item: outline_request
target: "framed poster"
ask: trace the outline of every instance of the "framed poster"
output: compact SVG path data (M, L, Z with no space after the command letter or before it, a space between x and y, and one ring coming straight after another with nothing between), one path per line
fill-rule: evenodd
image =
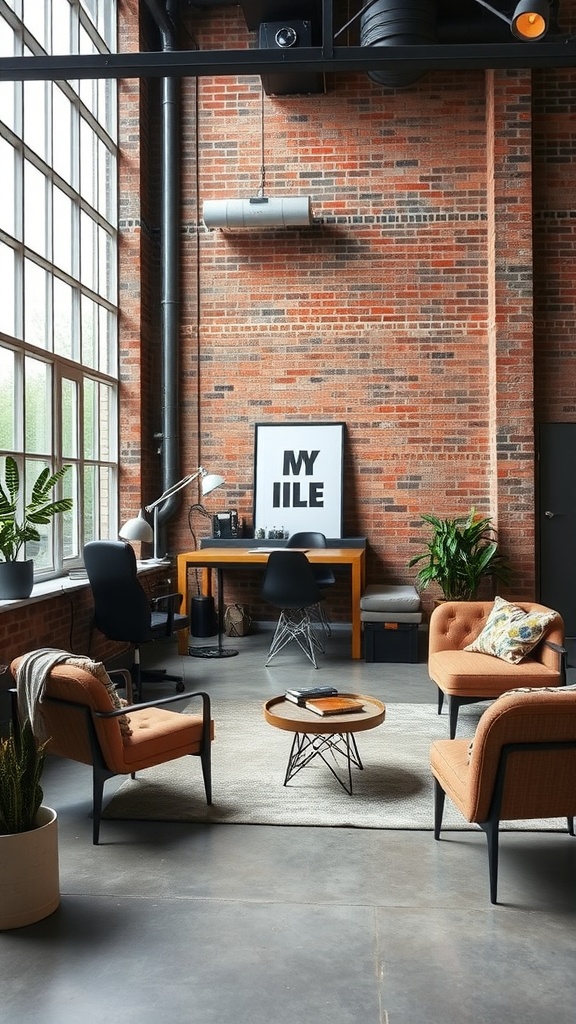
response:
M341 538L342 532L344 423L309 423L255 424L254 524L255 536L267 536L283 530L285 536L301 531L319 531L328 537Z

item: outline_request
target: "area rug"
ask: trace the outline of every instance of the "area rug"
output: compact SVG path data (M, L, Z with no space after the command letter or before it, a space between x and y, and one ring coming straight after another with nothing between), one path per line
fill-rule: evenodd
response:
M356 739L364 770L353 769L353 795L346 793L318 757L284 787L283 782L292 736L265 723L261 701L212 700L212 708L216 734L212 749L213 767L213 805L206 806L199 758L186 757L140 773L135 780L128 779L107 804L103 816L107 818L172 821L417 830L433 830L433 786L429 763L429 750L432 740L449 736L447 715L438 716L435 705L401 704L387 705L385 722L375 729L358 734ZM502 828L537 830L565 830L566 820L549 819L545 821L503 823ZM447 799L443 827L450 829L475 829ZM461 709L458 736L473 735L481 709Z

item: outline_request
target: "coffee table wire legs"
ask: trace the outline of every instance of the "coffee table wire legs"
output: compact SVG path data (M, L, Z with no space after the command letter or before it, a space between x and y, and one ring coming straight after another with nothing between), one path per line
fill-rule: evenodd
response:
M288 761L284 782L284 787L300 771L311 763L316 757L320 757L342 787L350 796L353 792L352 779L352 767L364 770L353 733L339 733L324 735L295 733ZM348 784L336 770L343 759Z

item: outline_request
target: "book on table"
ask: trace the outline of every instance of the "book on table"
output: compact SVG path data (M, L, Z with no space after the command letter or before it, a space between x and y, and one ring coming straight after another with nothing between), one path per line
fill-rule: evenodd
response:
M335 696L339 694L336 688L328 686L314 686L312 687L293 688L285 690L285 698L293 703L303 705L304 701L308 699Z
M304 707L318 715L323 716L355 712L359 712L364 710L364 704L356 698L340 696L334 696L325 698L307 699L303 703Z

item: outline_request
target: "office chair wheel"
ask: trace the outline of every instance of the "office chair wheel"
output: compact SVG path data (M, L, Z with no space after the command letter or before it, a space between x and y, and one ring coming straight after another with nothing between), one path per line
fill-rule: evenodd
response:
M175 688L177 693L181 693L185 691L185 685L183 681L178 681Z

